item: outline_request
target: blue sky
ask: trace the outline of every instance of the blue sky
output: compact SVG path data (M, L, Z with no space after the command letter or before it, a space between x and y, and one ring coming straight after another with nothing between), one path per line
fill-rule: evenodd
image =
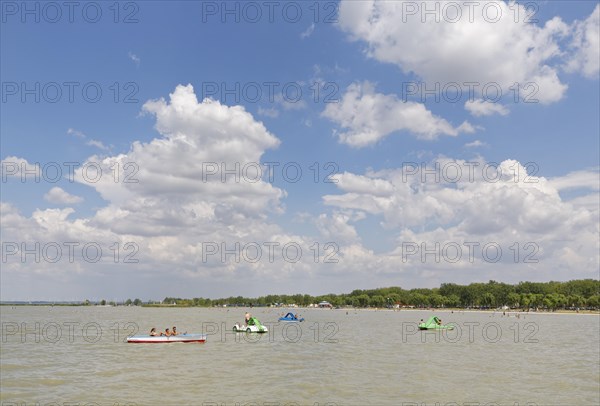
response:
M118 13L112 2L84 2L70 14L40 3L2 2L1 38L2 280L2 299L161 298L165 296L226 296L303 292L315 294L381 286L431 287L443 282L562 280L598 276L599 61L598 1L536 2L537 8L502 2L482 3L469 21L467 7L459 1L460 19L439 2L439 22L426 15L418 2L343 1L319 3L318 12L313 3L275 2L271 19L266 2L119 2ZM241 168L262 165L264 177L258 181L206 175L207 163ZM465 245L471 242L500 246L503 254L495 262L480 253L470 262ZM64 242L105 247L95 263L77 249L71 262ZM94 183L78 169L68 178L68 162L102 168L102 181ZM284 244L302 247L302 257L294 263L279 251ZM206 254L212 246L237 247L241 257ZM470 180L465 170L455 182L445 170L467 165L476 168ZM23 182L18 167L34 170L37 162L43 169L38 182L31 173ZM303 169L297 183L284 178L283 167ZM503 176L493 182L481 172L500 165ZM452 261L443 247L463 247L459 261ZM442 259L408 250L415 246L437 250ZM261 260L254 262L247 257L253 246L263 247ZM271 262L265 250L270 241L279 244ZM524 244L534 250L536 262L525 261ZM431 172L424 179L411 169L414 164ZM426 93L414 90L437 88L463 92ZM123 253L134 251L135 263L123 263ZM65 170L55 183L52 169L58 166ZM23 248L38 251L40 258L21 252ZM274 165L273 182L267 175L267 165ZM124 183L124 170L136 183ZM114 180L114 168L120 168L120 179ZM51 257L57 244L62 255ZM121 251L115 264L115 246ZM524 21L531 14L538 22ZM515 261L515 246L522 247Z

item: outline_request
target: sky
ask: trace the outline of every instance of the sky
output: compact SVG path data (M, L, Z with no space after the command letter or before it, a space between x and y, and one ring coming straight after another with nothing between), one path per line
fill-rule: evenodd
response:
M600 5L597 1L485 2L340 1L310 2L131 1L119 2L1 2L0 69L2 90L0 122L2 268L0 275L1 300L155 300L167 297L217 297L302 293L315 295L389 286L436 287L443 283L544 281L599 278L600 135Z

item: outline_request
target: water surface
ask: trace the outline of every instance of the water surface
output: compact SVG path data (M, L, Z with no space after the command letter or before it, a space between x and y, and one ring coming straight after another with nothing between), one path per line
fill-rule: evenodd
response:
M347 405L481 404L524 405L600 405L600 317L595 315L527 314L517 318L495 313L460 312L294 309L307 320L299 324L277 323L277 317L287 309L250 309L252 313L271 328L271 333L262 336L231 333L232 324L243 319L244 309L104 307L0 307L2 323L1 370L1 404L69 403L157 405L161 404L214 405L258 404ZM132 332L145 333L153 326L160 330L174 325L181 331L209 333L206 344L126 344L123 339ZM440 316L444 323L455 323L458 327L452 332L421 332L415 330L417 322L434 314Z

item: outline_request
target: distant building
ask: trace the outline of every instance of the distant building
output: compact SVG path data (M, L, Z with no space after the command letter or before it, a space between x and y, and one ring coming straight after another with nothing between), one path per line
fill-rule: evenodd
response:
M333 307L330 303L326 301L323 301L318 304L319 309L320 308L331 308Z

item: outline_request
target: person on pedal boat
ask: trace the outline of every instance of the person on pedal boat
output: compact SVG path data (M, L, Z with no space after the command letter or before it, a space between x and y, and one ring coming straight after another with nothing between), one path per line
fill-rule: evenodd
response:
M150 331L149 335L152 336L156 336L158 335L156 331L156 328L153 327Z

